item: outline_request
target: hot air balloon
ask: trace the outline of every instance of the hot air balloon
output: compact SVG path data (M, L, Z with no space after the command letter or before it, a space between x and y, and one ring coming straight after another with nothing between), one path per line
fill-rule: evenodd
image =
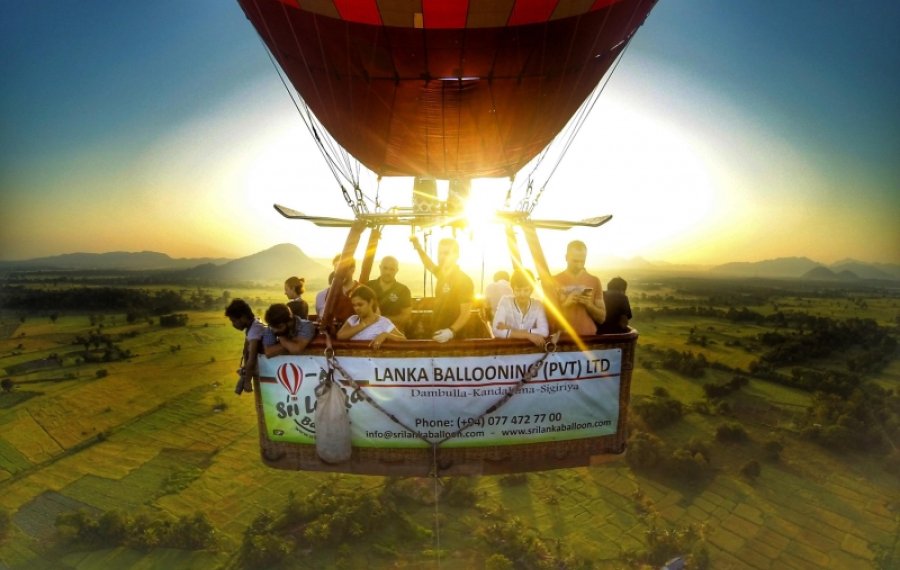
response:
M531 214L546 185L534 175L550 149L574 135L630 41L655 4L653 0L237 0L266 47L289 92L294 88L298 110L323 154L354 216L346 218L312 216L279 204L274 207L286 217L310 221L322 227L349 228L341 259L351 260L365 231L370 233L359 278L368 279L382 231L389 226L410 226L414 231L436 226L460 227L460 211L475 178L515 178L528 168L524 196L517 206L495 213L495 220L505 226L512 264L522 266L518 232L522 233L551 310L556 296L536 230L602 226L612 216L600 216L577 221L532 219ZM380 474L456 474L497 473L591 464L623 451L636 331L608 336L567 334L565 322L555 320L562 333L548 339L544 352L521 340L452 341L443 345L422 339L373 351L354 343L334 341L333 303L346 270L342 262L319 323L322 333L301 356L261 359L261 390L256 391L263 461L272 467ZM319 461L310 429L294 429L274 409L275 376L280 383L286 362L344 384L350 394L353 457L341 466ZM367 197L359 182L359 165L380 177L414 177L411 205L386 208ZM434 180L448 181L447 199L438 199Z

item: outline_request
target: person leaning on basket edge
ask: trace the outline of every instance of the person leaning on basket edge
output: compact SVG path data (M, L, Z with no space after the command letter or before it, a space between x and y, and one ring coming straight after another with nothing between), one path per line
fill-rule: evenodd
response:
M316 335L316 327L314 322L293 315L286 304L277 303L270 306L264 315L268 326L262 338L265 356L270 357L282 355L298 355Z

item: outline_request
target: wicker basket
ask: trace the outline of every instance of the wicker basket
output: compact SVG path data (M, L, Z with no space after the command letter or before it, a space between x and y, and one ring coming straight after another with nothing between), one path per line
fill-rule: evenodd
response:
M255 395L262 461L268 466L279 469L323 471L391 476L464 475L499 474L591 465L614 459L624 452L631 380L638 333L633 331L624 334L591 336L581 339L587 349L622 349L619 393L619 410L616 431L611 435L559 441L483 447L389 448L354 448L351 460L338 465L323 463L316 454L315 445L272 441L268 436L260 388L256 386ZM436 356L470 356L509 355L533 353L534 347L526 341L486 340L481 339L438 344L428 341L416 341L386 345L376 352L352 342L334 343L336 354L381 358L421 356L423 349ZM563 339L557 344L559 352L580 351L574 341ZM324 350L324 340L316 339L306 350L311 353Z

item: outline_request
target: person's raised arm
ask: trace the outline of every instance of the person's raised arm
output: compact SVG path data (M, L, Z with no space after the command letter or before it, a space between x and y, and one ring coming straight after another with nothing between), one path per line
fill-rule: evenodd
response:
M437 274L439 267L435 262L433 262L427 254L419 241L417 236L413 235L409 239L419 256L421 261L427 270L434 274Z

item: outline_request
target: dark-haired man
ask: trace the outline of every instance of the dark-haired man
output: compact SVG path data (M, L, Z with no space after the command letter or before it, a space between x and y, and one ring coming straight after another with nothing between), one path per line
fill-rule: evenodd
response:
M300 353L316 335L316 328L313 322L293 315L287 305L281 303L277 303L270 306L264 315L268 326L262 339L265 355L271 357L290 354L295 355Z
M380 274L379 278L368 281L367 285L376 293L381 314L391 320L398 330L405 332L411 316L411 293L408 287L395 279L399 269L399 264L396 258L387 255L382 260L379 266Z
M239 378L234 392L239 395L244 391L252 392L252 378L258 378L258 359L259 345L265 330L265 325L256 317L248 304L240 298L236 298L228 306L225 311L225 316L229 318L234 328L245 333L245 340L242 355L241 366L238 370Z

